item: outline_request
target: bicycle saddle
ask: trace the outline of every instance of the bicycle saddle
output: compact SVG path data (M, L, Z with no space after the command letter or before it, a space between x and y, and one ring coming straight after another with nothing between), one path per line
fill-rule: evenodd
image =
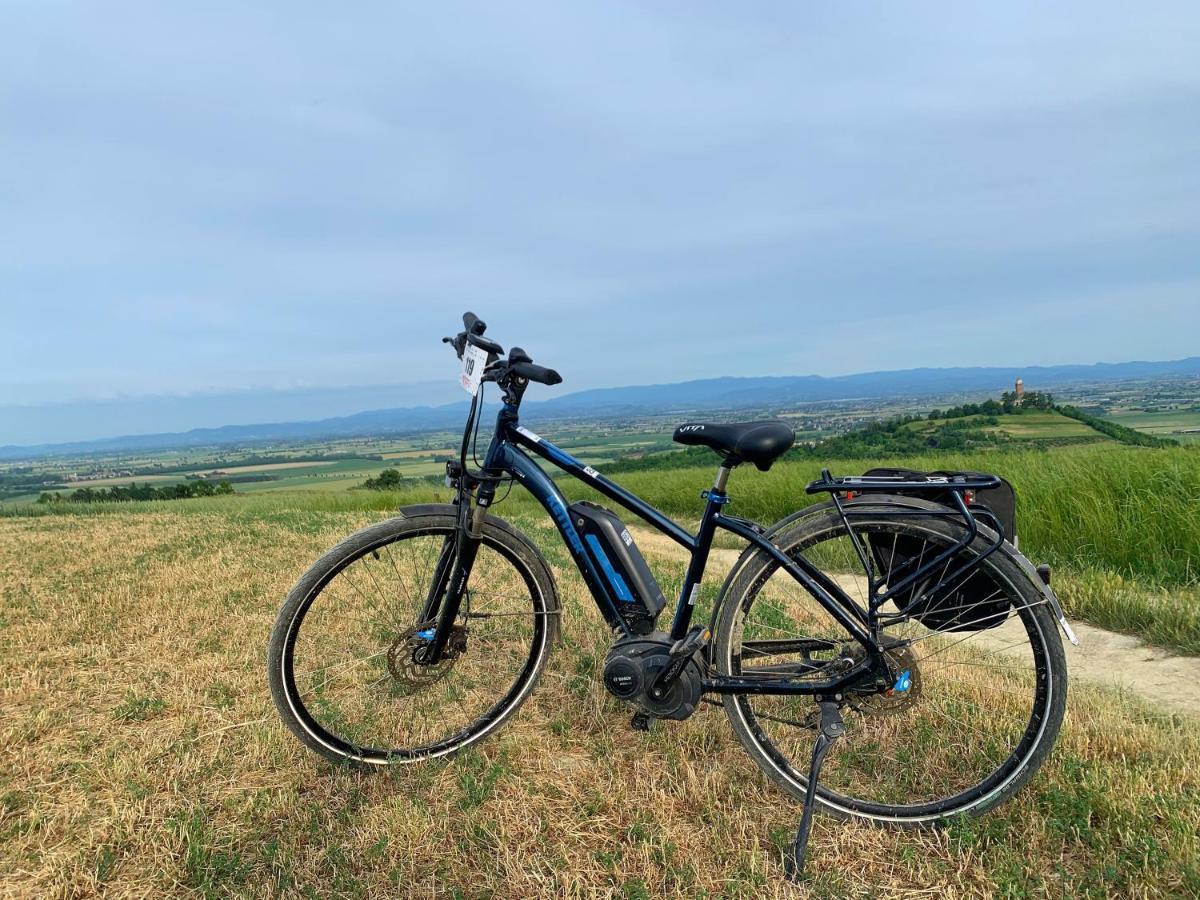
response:
M793 430L786 422L775 420L718 424L710 423L687 423L676 428L673 437L674 442L686 445L700 445L709 447L723 456L726 464L732 466L744 462L751 462L761 471L767 471L776 459L792 447L795 437Z

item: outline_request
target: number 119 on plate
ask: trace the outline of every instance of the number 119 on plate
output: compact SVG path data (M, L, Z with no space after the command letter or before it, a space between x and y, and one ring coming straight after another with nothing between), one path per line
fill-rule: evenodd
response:
M464 350L462 358L463 367L460 377L460 384L467 393L473 396L477 394L487 363L488 352L468 343Z

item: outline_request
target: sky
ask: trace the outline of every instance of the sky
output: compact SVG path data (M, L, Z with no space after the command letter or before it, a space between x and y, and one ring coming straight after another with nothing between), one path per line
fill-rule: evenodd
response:
M457 360L440 342L469 308L490 323L489 335L563 372L563 390L730 375L834 374L921 366L1050 364L1175 358L1200 354L1200 10L1196 3L574 3L80 3L9 0L0 9L0 445L323 415L454 399ZM283 400L320 395L309 410Z

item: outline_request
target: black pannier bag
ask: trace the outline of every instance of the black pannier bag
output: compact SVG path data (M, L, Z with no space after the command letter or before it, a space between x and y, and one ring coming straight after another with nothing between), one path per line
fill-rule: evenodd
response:
M947 592L935 592L923 601L917 601L927 586L921 579L892 599L901 611L911 615L931 630L951 632L974 631L997 627L1006 620L1011 604L985 568L978 568L967 576L953 580L954 586ZM1015 490L1008 481L1001 479L1001 484L993 489L975 491L973 497L966 498L973 518L1003 535L1015 547L1017 543ZM881 576L904 569L911 572L920 560L923 548L920 540L911 536L870 534L868 538L875 564ZM959 471L918 472L913 470L892 468L876 468L863 473L868 476L922 480L928 477L974 476L982 473ZM906 489L903 493L954 508L955 503L951 491L934 483L927 491ZM924 609L915 608L916 602L922 602Z

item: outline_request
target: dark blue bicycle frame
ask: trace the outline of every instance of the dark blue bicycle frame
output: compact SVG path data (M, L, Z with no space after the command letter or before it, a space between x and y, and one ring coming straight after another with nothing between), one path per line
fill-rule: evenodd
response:
M687 549L690 559L669 634L677 641L687 634L716 529L723 528L763 551L813 596L866 652L864 660L836 678L799 683L793 679L718 677L704 680L705 690L718 693L828 695L856 683L882 666L886 672L882 649L868 625L868 613L823 572L801 556L789 557L766 538L756 524L720 512L730 499L723 488L724 478L705 494L706 504L697 533L693 536L667 516L564 451L518 424L518 408L505 404L498 415L496 428L484 462L477 504L488 508L494 498L497 481L507 473L535 496L551 516L606 621L615 629L630 634L607 582L596 569L569 514L567 500L548 474L521 448L525 448L608 497Z

